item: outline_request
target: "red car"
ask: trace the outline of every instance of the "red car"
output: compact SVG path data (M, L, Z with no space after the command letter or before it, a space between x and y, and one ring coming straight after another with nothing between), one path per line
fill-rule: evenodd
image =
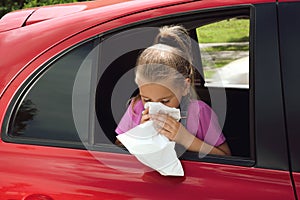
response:
M199 1L179 0L141 0L137 1L121 0L103 0L28 9L13 12L3 16L0 22L0 114L1 131L0 152L0 200L56 200L133 199L260 199L280 200L298 199L300 194L300 136L299 132L300 96L298 90L300 69L298 65L300 40L300 1L278 0L203 0ZM132 70L139 52L151 45L159 26L180 24L187 28L191 37L197 43L192 48L198 73L196 88L202 99L212 106L218 116L232 154L228 156L209 155L202 157L192 152L184 152L180 157L185 176L163 176L142 164L124 148L115 145L115 128L126 108L126 102L136 91ZM217 63L222 63L223 74L227 76L226 81L221 82L215 79L215 72L221 69ZM216 40L208 42L211 35L234 38L220 45ZM245 37L240 41L236 39L235 33L246 30ZM233 61L247 59L243 63L232 69ZM220 52L224 46L236 49ZM239 27L233 31L227 31L227 27ZM214 32L206 32L215 26ZM230 72L223 70L232 68Z

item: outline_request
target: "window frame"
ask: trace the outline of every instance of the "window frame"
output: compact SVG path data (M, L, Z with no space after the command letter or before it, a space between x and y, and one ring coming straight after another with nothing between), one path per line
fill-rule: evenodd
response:
M185 21L186 22L198 20L200 15L202 17L204 16L209 23L212 17L217 15L218 19L222 17L225 19L232 17L236 17L238 13L239 14L247 12L250 20L254 18L253 5L244 5L242 6L229 7L210 9L206 9L183 13L178 14L170 15L166 17L160 17L140 22L119 28L119 29L108 33L110 34L103 34L102 40L104 40L112 35L116 34L119 32L138 27L142 27L149 26L158 27L163 25L172 24L186 24L182 22ZM228 156L207 155L206 157L202 158L198 158L198 153L190 152L186 152L182 155L180 159L194 161L207 162L223 164L228 164L242 166L254 166L255 164L254 144L252 139L250 139L250 150L251 154L250 157ZM110 152L123 153L127 153L124 148L116 147L118 148L100 144L95 146L95 150ZM249 43L249 53L252 57L252 49L251 40ZM254 133L249 129L250 137L253 137ZM250 29L252 29L253 25L251 22ZM251 32L249 35L251 38ZM249 65L250 69L251 67L250 63ZM249 108L249 114L251 112ZM96 129L95 132L99 132ZM249 121L249 126L251 124Z
M298 102L299 98L299 93L295 92L295 86L299 83L298 74L296 70L294 70L298 68L298 45L300 41L298 36L300 32L299 20L295 20L295 16L300 16L298 12L297 12L300 7L300 2L283 2L278 5L279 34L280 40L281 66L281 70L283 82L283 90L285 109L285 113L287 129L287 140L289 147L289 154L291 161L291 171L299 173L300 171L300 166L299 157L300 147L298 143L300 141L300 137L298 133L299 129L298 124L299 124L297 119L300 111ZM291 27L293 27L293 31L289 31Z
M250 113L253 119L251 128L254 128L255 135L254 139L256 160L256 167L289 171L289 163L286 136L283 102L282 84L280 66L279 40L278 29L278 20L277 3L268 3L266 4L259 4L255 5L255 29L253 30L255 35L253 43L253 57L249 59L253 67L250 71L250 80L254 83L252 86L252 94L254 110ZM266 81L266 77L268 77L268 81ZM270 138L272 138L272 142L270 142Z

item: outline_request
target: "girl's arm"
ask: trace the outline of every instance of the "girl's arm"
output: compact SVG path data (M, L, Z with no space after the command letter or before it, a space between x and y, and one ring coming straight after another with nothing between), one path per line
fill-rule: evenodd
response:
M208 144L196 137L190 133L188 131L185 127L180 124L179 130L175 139L176 141L177 142L184 146L184 147L190 151L196 152L200 152L204 154L208 154L225 155L231 155L231 153L228 145L226 141L222 144L218 146L213 146Z
M228 155L231 155L231 153L227 143L225 142L222 144L216 147L208 144L196 137L192 134L179 122L175 120L171 117L166 115L158 114L160 115L151 115L151 121L152 119L155 123L156 128L160 133L164 135L172 141L176 141L175 142L180 144L190 151L199 152L206 154Z

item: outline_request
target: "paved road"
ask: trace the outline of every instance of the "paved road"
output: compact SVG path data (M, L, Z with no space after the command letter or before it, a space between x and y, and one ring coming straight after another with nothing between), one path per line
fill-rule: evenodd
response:
M205 48L211 47L224 46L229 46L236 45L240 46L249 44L244 42L242 43L218 43L200 44L201 53L202 61L207 64L207 66L203 66L205 70L213 71L214 75L207 81L212 83L215 85L223 85L221 86L230 85L234 85L238 87L247 88L249 84L249 51L225 51L209 52L205 52ZM219 68L214 68L214 62L217 60L235 60L231 62L223 67Z

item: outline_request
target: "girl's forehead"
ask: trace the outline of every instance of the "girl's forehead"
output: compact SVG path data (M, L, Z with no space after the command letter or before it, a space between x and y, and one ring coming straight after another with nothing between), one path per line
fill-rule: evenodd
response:
M139 85L140 94L143 96L151 98L162 98L170 96L172 96L178 93L178 90L165 84L155 83L147 83L149 84L145 84Z
M145 91L151 91L156 90L165 92L169 92L173 89L167 86L169 85L165 85L157 83L147 83L149 84L145 84L139 85L139 89Z
M136 82L138 86L139 87L144 86L148 85L146 86L153 87L151 86L156 87L165 87L171 90L174 89L176 84L175 83L173 79L167 79L159 80L151 81L153 80L142 79L136 78Z

